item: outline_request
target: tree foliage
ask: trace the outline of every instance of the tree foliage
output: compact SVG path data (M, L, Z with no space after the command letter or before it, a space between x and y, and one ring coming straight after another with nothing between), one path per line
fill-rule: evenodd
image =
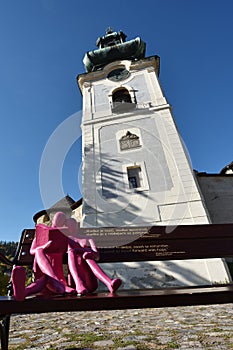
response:
M0 295L6 295L7 293L7 286L9 282L10 278L11 269L10 267L0 263ZM4 255L9 259L12 259L14 256L16 251L17 245L17 243L12 241L13 242L8 242L0 241L0 252Z
M0 261L0 295L7 295L7 287L9 283L10 279L11 271L12 268L3 264ZM0 241L0 252L9 259L11 260L14 258L18 244L17 242L8 242ZM31 267L27 266L26 269L27 278L26 283L27 285L31 283L33 279L33 272Z
M8 274L5 272L3 272L3 269L1 265L0 266L0 295L6 295L7 293L7 286L9 282L10 278Z
M16 242L10 241L12 242L0 241L0 252L2 253L9 258L12 258L15 254L18 243Z

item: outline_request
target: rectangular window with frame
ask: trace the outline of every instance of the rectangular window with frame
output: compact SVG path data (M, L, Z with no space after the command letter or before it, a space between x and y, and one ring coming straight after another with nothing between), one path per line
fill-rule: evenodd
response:
M127 172L129 187L130 189L139 188L142 186L141 181L142 183L141 176L141 167L139 166L133 166L131 167L127 167Z

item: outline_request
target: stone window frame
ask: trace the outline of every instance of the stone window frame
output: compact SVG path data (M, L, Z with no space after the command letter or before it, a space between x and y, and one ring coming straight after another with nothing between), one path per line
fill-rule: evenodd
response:
M146 165L144 161L140 162L138 162L130 163L122 165L123 177L123 181L128 192L137 192L148 191L149 189L149 184L148 177L146 169ZM132 188L130 188L129 179L128 180L129 170L131 169L140 169L139 175L138 173L140 183L140 187Z

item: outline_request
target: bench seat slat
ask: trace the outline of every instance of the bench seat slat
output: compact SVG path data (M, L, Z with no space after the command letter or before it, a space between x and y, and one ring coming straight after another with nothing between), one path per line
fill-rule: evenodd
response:
M112 310L123 309L153 308L197 305L233 303L233 284L221 286L188 287L190 288L174 288L154 290L140 290L120 291L113 295L106 292L102 292L82 297L75 296L31 297L22 302L17 302L11 297L0 297L0 315L14 314L21 313L25 314L30 313L57 312L82 311Z

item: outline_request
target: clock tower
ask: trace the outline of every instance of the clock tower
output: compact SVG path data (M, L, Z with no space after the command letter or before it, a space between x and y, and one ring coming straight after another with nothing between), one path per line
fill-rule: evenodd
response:
M191 167L185 147L179 134L172 115L171 108L164 95L159 80L160 60L158 56L145 57L146 45L139 37L133 40L126 41L126 36L122 31L114 32L109 27L105 36L98 38L97 43L98 49L85 53L84 62L87 72L78 76L78 82L83 95L83 118L82 122L83 144L83 175L82 180L83 202L83 226L130 226L196 224L209 224L209 218Z
M83 160L82 179L83 204L82 213L82 227L152 226L159 225L167 226L168 231L179 225L209 224L210 220L185 147L172 115L171 107L167 101L159 82L160 58L156 55L149 57L145 56L146 45L139 37L126 42L126 36L122 31L114 32L109 28L104 36L97 39L97 49L86 53L83 61L87 72L79 75L77 79L83 98L82 136L83 140L82 156ZM229 275L222 259L208 259L191 261L141 262L139 269L129 263L117 263L114 268L124 280L124 288L131 288L130 281L138 281L144 288L162 286L207 284L208 282L229 281ZM149 272L151 285L144 285L145 277ZM110 267L109 274L114 269Z

